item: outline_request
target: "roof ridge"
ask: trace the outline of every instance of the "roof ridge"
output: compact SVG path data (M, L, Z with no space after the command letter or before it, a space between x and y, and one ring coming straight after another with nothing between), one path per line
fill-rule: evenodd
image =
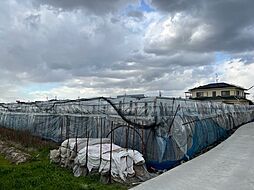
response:
M218 88L222 88L233 87L238 88L244 90L248 90L240 86L224 82L219 82L221 83L211 83L204 85L193 88L189 90L189 91L197 89L205 89Z

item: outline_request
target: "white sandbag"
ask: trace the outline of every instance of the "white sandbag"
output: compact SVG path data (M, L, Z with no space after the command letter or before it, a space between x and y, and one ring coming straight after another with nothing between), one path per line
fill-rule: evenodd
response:
M55 163L59 163L60 161L60 153L59 149L53 149L55 150L50 150L50 161Z

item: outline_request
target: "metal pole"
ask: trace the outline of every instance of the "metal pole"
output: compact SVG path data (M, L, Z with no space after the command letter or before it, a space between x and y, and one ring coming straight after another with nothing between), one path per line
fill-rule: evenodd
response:
M113 131L112 133L113 128L113 124L114 124L112 120L111 125L111 139L110 143L111 141L110 148L110 161L109 176L109 183L112 183L111 171L112 169L112 148L113 144L112 146L113 142Z

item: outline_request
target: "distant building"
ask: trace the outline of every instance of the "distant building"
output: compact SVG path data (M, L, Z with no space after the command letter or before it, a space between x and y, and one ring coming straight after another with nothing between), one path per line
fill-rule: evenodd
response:
M242 88L242 87L226 83L212 83L205 85L201 86L191 89L187 92L189 94L189 98L191 99L200 100L208 100L230 104L244 104L246 105L253 104L252 101L248 100L245 96L250 93L244 92L248 89Z
M124 94L126 95L118 95L117 98L133 98L140 99L145 98L145 95L143 94L128 94L130 95Z

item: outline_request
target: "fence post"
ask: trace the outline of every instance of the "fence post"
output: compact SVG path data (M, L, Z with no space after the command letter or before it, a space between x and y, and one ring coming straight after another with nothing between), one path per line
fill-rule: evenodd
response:
M114 124L112 120L111 125L111 138L110 143L111 141L110 148L110 161L109 176L109 183L112 183L112 178L111 174L112 166L112 151L113 141L112 143L113 139L113 124Z

